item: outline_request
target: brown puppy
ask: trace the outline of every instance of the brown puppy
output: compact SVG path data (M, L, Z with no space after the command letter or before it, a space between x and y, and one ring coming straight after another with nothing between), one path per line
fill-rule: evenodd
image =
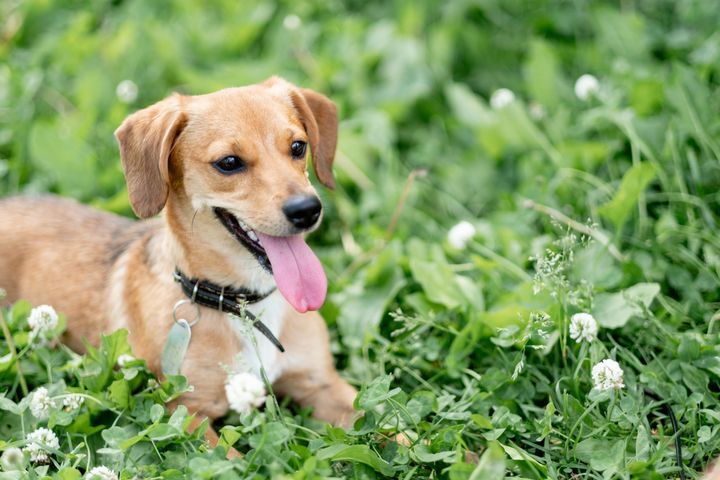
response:
M321 182L332 188L334 181L331 170L337 138L337 118L334 103L316 92L298 88L281 79L273 77L262 84L224 90L201 96L174 95L128 117L116 132L133 210L144 219L165 211L162 218L137 223L58 198L13 198L0 201L0 287L7 289L9 302L23 297L35 304L48 303L68 316L68 328L64 342L81 351L83 338L97 344L100 334L127 327L134 354L146 360L149 368L160 376L160 355L173 322L172 311L176 302L187 298L172 277L176 267L186 275L232 288L244 288L260 294L271 292L265 299L246 308L265 323L286 348L281 354L264 336L257 334L258 350L256 355L241 324L214 308L200 307L200 321L192 327L192 337L181 370L195 390L179 399L190 411L212 420L226 414L228 407L224 386L228 375L224 367L244 364L257 372L261 361L277 393L290 396L303 406L313 406L315 417L343 426L352 421L355 389L340 378L333 365L325 322L315 311L325 300L326 280L319 263L302 238L319 223L320 204L307 175L307 144L312 152L315 171ZM211 430L207 437L214 443L218 436Z

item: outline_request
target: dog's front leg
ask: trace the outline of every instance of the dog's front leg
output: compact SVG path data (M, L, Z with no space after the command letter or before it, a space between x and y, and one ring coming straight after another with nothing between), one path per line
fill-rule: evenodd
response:
M275 391L281 395L287 395L294 399L297 403L304 407L309 406L314 408L313 415L316 418L344 428L349 428L359 414L353 409L353 404L357 391L335 372L333 376L323 374L318 378L318 372L310 370L299 370L283 375L274 385Z
M345 428L349 427L358 415L352 406L357 393L355 388L342 379L336 371L330 349L328 333L324 320L316 313L299 314L292 311L285 319L281 340L287 350L283 355L283 373L273 384L274 391L280 395L289 396L302 406L310 406L314 408L314 417Z

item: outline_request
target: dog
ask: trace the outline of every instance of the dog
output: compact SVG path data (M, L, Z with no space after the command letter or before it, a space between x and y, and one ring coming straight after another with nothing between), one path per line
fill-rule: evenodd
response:
M176 94L128 116L116 131L131 207L142 221L133 221L53 196L33 198L15 197L0 200L0 284L7 292L7 302L23 298L35 304L50 304L69 318L62 342L82 353L84 340L97 345L100 335L125 327L134 355L145 360L149 370L162 377L162 357L169 333L180 317L188 317L183 327L191 331L189 345L179 361L180 371L194 388L176 401L196 415L191 428L195 428L206 418L212 421L226 414L229 406L225 391L228 368L241 363L258 375L261 363L276 394L292 397L299 405L313 407L315 417L338 426L349 426L356 414L352 406L357 391L339 376L334 366L325 323L316 310L324 303L327 281L321 265L303 238L318 226L323 210L307 170L309 152L317 179L327 187L334 188L332 169L337 139L338 122L335 104L321 93L297 87L277 76L262 83L195 96ZM247 292L256 301L245 303L242 311L261 322L269 338L258 334L254 345L243 323L223 309L229 292ZM207 284L215 300L200 302L197 289ZM213 446L219 439L212 427L205 435Z

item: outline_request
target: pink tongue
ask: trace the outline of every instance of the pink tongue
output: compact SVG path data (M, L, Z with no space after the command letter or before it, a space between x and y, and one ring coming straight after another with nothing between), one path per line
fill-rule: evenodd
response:
M272 266L273 274L278 288L285 298L298 312L303 313L309 310L318 310L324 302L327 290L327 279L319 260L305 242L301 235L286 237L276 237L256 232Z

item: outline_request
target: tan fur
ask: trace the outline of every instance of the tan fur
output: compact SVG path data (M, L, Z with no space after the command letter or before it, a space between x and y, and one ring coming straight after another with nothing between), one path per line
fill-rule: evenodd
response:
M150 369L160 376L160 355L172 321L172 305L185 297L171 275L177 266L190 276L207 279L218 284L249 288L262 292L272 289L275 283L249 252L223 228L212 212L212 206L226 208L254 229L273 235L288 235L293 233L280 208L290 195L315 193L306 176L306 161L291 158L290 144L299 139L311 145L317 177L328 186L334 185L331 169L337 136L337 118L333 102L315 92L299 89L276 77L260 85L228 89L202 96L175 95L129 117L117 131L131 205L139 217L147 218L164 209L163 218L134 222L57 197L13 198L0 201L0 284L8 293L8 301L24 298L35 304L50 304L68 316L68 328L63 341L80 352L83 338L96 345L101 334L127 327L134 354L146 360ZM341 379L334 368L325 323L316 312L296 313L276 291L266 300L268 313L283 317L275 319L286 353L275 355L276 391L314 409L315 417L344 426L352 420L355 389ZM227 314L203 307L201 321L192 328L192 340L181 371L195 388L179 400L193 412L212 420L226 414L228 407L224 387L227 374L222 365L231 366L245 346ZM237 155L247 163L249 169L241 174L223 176L211 164L227 155ZM212 444L218 440L213 430L206 435Z
M701 480L720 480L720 466L718 465L718 461L717 459L706 467L707 470Z

